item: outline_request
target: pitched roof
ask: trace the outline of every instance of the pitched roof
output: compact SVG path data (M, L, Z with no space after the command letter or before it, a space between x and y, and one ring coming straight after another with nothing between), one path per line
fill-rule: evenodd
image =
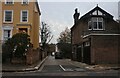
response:
M79 19L82 19L90 16L94 16L95 15L90 15L96 10L98 10L104 14L104 17L108 18L113 19L113 16L104 10L102 9L97 5L96 7L84 15Z
M101 16L108 19L113 19L113 16L104 10L102 9L97 5L96 7L81 17L76 24L74 24L72 28L70 29L72 29L78 24L80 20L86 19L93 16ZM104 15L92 15L93 12L97 10L98 10Z
M38 1L36 0L35 4L36 4L39 14L40 16L41 14L39 6Z

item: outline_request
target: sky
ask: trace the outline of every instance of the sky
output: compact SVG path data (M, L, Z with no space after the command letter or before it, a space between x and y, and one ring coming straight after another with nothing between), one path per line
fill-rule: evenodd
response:
M74 22L73 24L74 20L73 22L73 16L75 8L78 8L79 14L80 12L80 17L82 16L97 6L98 3L98 6L104 10L112 15L113 15L115 20L118 19L118 1L120 0L114 0L114 3L113 0L105 0L107 2L104 2L104 0L88 0L84 0L84 2L80 0L61 0L57 1L53 0L45 0L43 1L39 1L40 8L41 14L41 18L40 16L41 20L40 21L46 22L50 27L50 29L52 33L53 37L50 43L57 43L57 39L62 31L64 31L67 26L69 29L73 26Z

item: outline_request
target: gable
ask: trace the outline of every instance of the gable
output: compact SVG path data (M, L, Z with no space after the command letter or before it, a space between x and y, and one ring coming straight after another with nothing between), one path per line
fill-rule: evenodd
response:
M105 18L112 19L113 19L113 16L112 15L108 13L104 10L97 6L96 7L87 13L83 16L82 15L81 20L83 18L95 16L101 16Z
M90 14L95 15L103 15L105 14L100 11L100 10L96 10Z
M75 28L80 22L84 22L85 21L90 19L88 18L95 17L102 17L103 19L112 20L113 20L113 16L104 10L97 6L96 7L81 17L76 24L74 24L72 28L71 29L71 30Z

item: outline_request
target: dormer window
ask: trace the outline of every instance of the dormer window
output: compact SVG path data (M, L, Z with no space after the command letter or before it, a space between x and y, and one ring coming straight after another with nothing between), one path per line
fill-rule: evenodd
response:
M103 30L104 29L103 24L103 18L101 17L92 17L88 22L88 29L91 30Z
M25 5L29 3L29 0L22 0L22 4Z
M13 0L6 0L5 3L6 4L14 4Z

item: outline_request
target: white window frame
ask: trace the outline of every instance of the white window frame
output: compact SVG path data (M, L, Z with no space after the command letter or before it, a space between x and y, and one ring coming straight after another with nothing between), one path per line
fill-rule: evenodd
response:
M20 22L28 22L29 11L27 10L21 10L21 13ZM27 11L27 21L23 21L22 17L22 13L23 11Z
M100 17L94 17L97 18L97 28L94 28L94 26L93 26L93 30L104 30L103 23L103 17L101 22L100 20L101 23L102 21L102 29L99 28L99 23L98 25L99 20L98 22L99 18L102 18ZM92 24L93 24L93 23L92 22Z
M88 30L100 30L104 30L104 22L102 17L92 17L90 21L89 19L88 24ZM96 18L97 19L96 23L97 22L97 28L94 28L94 24L92 24L96 21L93 21L93 18ZM99 28L99 23L98 22L102 22L102 29ZM89 29L89 26L91 20L92 27L91 25L91 29ZM98 21L99 18L102 18L102 21Z
M8 40L9 39L11 35L11 31L11 30L5 30L4 31L3 35L4 33L4 40ZM7 37L5 34L5 31L8 31L10 31L9 33L8 32L7 33ZM8 33L9 35L9 36L8 38Z
M4 10L4 17L4 21L2 22L8 23L12 23L13 21L13 10ZM5 20L6 15L6 11L11 11L12 12L11 21L10 22L6 21L5 22L6 18Z
M22 0L21 4L25 5L30 4L29 3L29 0L28 1L26 4L24 4L24 0Z
M90 30L94 29L92 27L92 21L90 19L88 22L88 30ZM89 27L91 23L91 29Z
M10 30L10 37L9 38L13 37L12 36L12 33L13 27L9 26L6 26L2 27L2 34L3 32L2 40L4 41L5 40L4 37L4 31L6 30Z
M11 4L7 4L7 0L5 0L5 4L7 5L11 5ZM12 5L13 3L14 5L14 0L12 0L13 1Z
M87 47L90 46L90 42L85 42L85 46Z

